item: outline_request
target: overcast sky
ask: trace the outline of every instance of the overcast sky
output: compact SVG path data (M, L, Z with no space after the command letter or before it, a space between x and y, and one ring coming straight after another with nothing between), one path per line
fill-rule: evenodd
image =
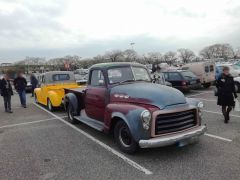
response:
M159 51L164 53L169 50L175 50L181 47L185 48L189 48L197 52L205 46L215 43L231 43L235 49L240 47L240 0L0 0L0 62L13 61L23 59L27 56L37 56L49 58L67 55L78 55L82 57L91 57L109 50L116 49L125 49L130 48L130 43L135 42L134 48L139 54L151 51Z

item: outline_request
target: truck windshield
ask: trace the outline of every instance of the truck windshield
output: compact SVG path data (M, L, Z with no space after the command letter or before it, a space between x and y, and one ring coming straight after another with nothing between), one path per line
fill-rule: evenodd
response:
M141 67L122 67L118 68L112 68L108 70L108 76L110 85L111 84L127 82L132 81L146 81L150 82L151 80L149 75L146 69Z

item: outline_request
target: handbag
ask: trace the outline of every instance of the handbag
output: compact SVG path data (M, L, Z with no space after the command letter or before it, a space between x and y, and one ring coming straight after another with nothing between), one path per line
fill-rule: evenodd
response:
M237 98L236 97L235 102L234 111L239 112L240 112L240 104Z
M218 88L215 87L214 92L214 96L218 96Z

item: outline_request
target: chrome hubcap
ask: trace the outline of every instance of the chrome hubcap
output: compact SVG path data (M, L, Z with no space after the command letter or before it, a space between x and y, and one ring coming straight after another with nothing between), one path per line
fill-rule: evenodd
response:
M123 126L119 131L119 139L121 143L124 147L128 147L130 146L132 142L131 135L127 126Z

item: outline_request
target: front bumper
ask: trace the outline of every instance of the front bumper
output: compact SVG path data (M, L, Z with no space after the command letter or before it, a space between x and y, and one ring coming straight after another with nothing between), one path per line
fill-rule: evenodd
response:
M201 126L200 126L189 131L183 132L181 133L168 136L165 136L153 138L146 140L140 140L139 142L139 146L142 148L148 148L161 147L171 145L177 143L181 141L187 141L191 142L192 139L196 139L197 138L205 133L207 128L206 127L205 125Z

